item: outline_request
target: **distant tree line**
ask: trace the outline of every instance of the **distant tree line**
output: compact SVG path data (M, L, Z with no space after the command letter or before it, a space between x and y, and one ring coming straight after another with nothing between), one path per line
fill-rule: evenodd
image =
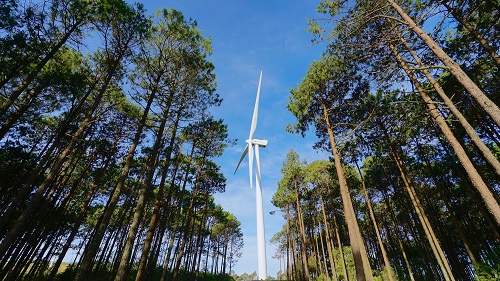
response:
M222 100L216 92L214 65L208 60L212 50L210 39L203 37L194 20L186 19L179 11L165 9L148 18L141 4L132 5L123 0L70 0L24 1L5 0L0 6L0 280L196 280L229 278L229 273L241 255L243 244L240 221L214 202L213 193L225 191L226 179L214 161L233 140L228 138L227 125L210 114L210 109L219 106ZM58 269L65 257L73 260L65 273L58 275Z
M332 159L307 163L292 149L283 164L282 177L272 201L287 221L282 230L272 238L279 248L277 254L286 264L283 276L292 280L498 280L500 276L500 108L500 59L500 4L496 1L436 0L406 1L386 0L364 1L336 1L321 0L318 9L321 18L310 20L310 30L317 41L327 42L329 46L319 60L313 62L302 81L291 93L288 108L296 117L296 123L287 127L290 132L305 134L314 131L318 138L315 147L332 153Z

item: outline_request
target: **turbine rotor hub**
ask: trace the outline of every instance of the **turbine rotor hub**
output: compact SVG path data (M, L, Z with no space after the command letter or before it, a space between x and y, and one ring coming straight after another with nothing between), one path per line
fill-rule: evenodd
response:
M245 141L247 142L245 143L248 143L250 145L257 145L261 147L266 147L268 142L268 140L253 139L249 139Z

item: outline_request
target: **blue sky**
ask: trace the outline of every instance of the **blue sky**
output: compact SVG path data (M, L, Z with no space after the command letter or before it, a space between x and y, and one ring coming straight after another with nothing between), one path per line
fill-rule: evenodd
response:
M326 46L311 44L311 36L307 31L307 19L319 17L315 12L320 0L281 0L267 1L255 0L251 1L223 0L173 0L169 1L144 1L145 7L150 14L161 8L174 8L182 12L185 17L196 20L205 37L211 37L214 52L210 59L214 64L217 77L218 92L224 100L221 107L211 110L217 118L223 118L228 125L230 138L238 138L237 146L227 148L223 156L216 160L227 179L226 193L216 195L216 203L221 204L224 209L234 214L241 222L245 245L242 256L234 269L239 274L257 271L256 227L255 208L255 190L249 188L248 160L243 161L236 175L232 175L248 138L260 71L263 71L258 123L254 138L269 140L268 146L260 150L266 237L268 275L275 276L279 270L280 261L271 257L275 254L275 247L268 242L273 234L279 231L284 223L280 213L271 216L269 212L275 209L270 202L281 176L280 169L288 151L292 148L309 161L325 158L329 156L312 150L315 139L314 133L305 138L287 133L284 126L295 122L294 117L286 108L290 89L298 85L312 61L319 58Z

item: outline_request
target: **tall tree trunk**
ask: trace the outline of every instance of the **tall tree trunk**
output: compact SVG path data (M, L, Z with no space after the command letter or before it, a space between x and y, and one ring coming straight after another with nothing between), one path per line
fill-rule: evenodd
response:
M397 12L407 24L409 28L413 30L439 59L447 66L450 72L457 80L477 101L482 108L489 114L496 124L500 125L500 108L487 97L482 91L467 75L453 59L427 34L426 34L424 30L420 28L402 8L393 0L386 0Z
M15 111L10 113L1 125L0 128L0 140L4 138L4 137L19 119L28 109L33 103L35 98L39 93L42 87L37 87L34 89L29 90L24 99L22 103L18 105Z
M418 198L412 183L404 166L401 158L399 154L392 143L383 124L379 123L379 125L383 130L385 138L390 147L391 152L397 165L399 170L406 189L419 219L421 223L425 233L433 252L436 259L437 260L445 280L455 280L451 271L451 269L445 257L444 253L424 211L423 207Z
M457 157L466 171L469 177L483 199L488 209L494 216L498 224L500 224L500 206L487 186L473 165L466 153L441 115L431 98L427 94L418 80L408 67L393 45L389 43L392 52L410 79L412 83L417 89L429 110L429 112L454 150Z
M160 279L160 281L164 281L166 277L167 273L167 272L169 269L169 264L171 260L171 255L175 241L175 235L177 231L177 224L175 224L170 236L169 242L168 244L167 253L164 264L163 265L162 275Z
M334 281L338 280L336 269L337 262L334 253L334 248L332 234L331 236L330 229L326 216L325 208L323 200L321 196L320 195L321 210L323 219L323 223L325 227L326 239L329 258L331 268L331 272Z
M446 189L438 178L435 171L432 167L429 159L425 154L420 152L419 154L426 164L427 169L437 188L440 196L450 216L451 220L457 231L467 253L470 259L474 263L480 260L478 255L476 258L476 254L471 250L471 245L468 241L467 237L463 231L462 227L457 219L453 210L452 206L450 206L450 199L445 191ZM417 146L421 152L421 145L417 141Z
M342 166L334 135L330 125L328 111L325 104L322 104L323 112L325 120L334 159L340 187L340 191L342 199L351 245L355 263L357 280L362 281L366 280L369 281L373 280L371 268L358 224L350 196L349 190Z
M193 143L191 150L188 164L185 170L183 181L182 189L180 193L179 193L181 197L179 200L178 204L179 208L178 213L181 209L185 198L184 193L185 190L187 185L193 158L194 154L195 146ZM177 227L183 222L179 222L175 224L174 229L172 233L171 239L167 253L167 257L164 265L163 270L162 276L160 280L163 281L166 275L166 271L170 268L168 268L168 264L170 261L170 259L175 238L175 233L177 229ZM171 188L174 188L175 183L174 182L172 179ZM176 249L176 251L179 246L177 242ZM175 254L174 256L173 260L174 258L175 260ZM186 218L186 222L187 224L187 220Z
M156 95L152 93L149 98L140 121L132 143L125 159L125 163L121 171L121 173L112 195L102 216L102 220L96 227L96 232L89 243L88 247L84 253L80 268L74 281L82 281L85 277L89 269L90 269L93 258L96 254L112 215L116 206L123 187L133 160L136 148L139 143L142 133L148 117L150 108Z
M0 116L4 115L15 101L27 88L35 79L43 68L56 54L67 41L75 31L79 28L83 21L77 21L64 35L44 57L39 61L35 67L28 75L24 81L14 90L10 93L9 97L2 101L2 103L0 106ZM7 81L6 79L0 87L3 87Z
M500 176L500 161L496 158L488 147L484 143L473 128L451 100L446 94L442 88L422 62L418 56L413 50L403 37L399 36L399 38L405 46L412 56L422 69L422 71L446 105L455 116L467 133L473 142L477 147L485 158L491 165L494 169L496 173Z
M146 238L141 256L137 273L136 277L136 281L140 281L142 280L147 261L147 257L149 253L154 232L158 221L159 211L163 201L164 185L160 184L159 191L157 195L153 211L153 215L151 219L150 224ZM162 170L165 175L169 168L174 143L177 136L177 130L179 121L181 117L182 107L178 112L177 117L175 123L173 127L173 131L167 149L167 153L165 161L165 165ZM164 120L166 121L168 113L165 113ZM164 181L166 177L162 174L162 181Z
M190 228L195 205L196 198L198 191L199 183L195 183L192 192L192 196L189 208L186 216L183 236L181 242L173 270L173 274L172 281L177 281L178 277L178 273L184 252L185 245L186 245L189 232L187 230ZM204 163L201 163L198 169L199 172L203 169ZM202 159L206 159L206 155L203 155ZM195 146L193 143L193 149Z
M89 206L90 201L94 195L97 185L93 185L92 189L86 197L84 204L80 211L79 215L74 224L69 236L66 239L66 241L62 248L60 252L57 260L47 279L49 281L53 280L55 276L58 272L58 270L66 254L70 247L73 240L77 234L80 226L85 216L87 209Z
M131 252L137 233L141 221L143 217L145 207L151 191L153 178L154 176L157 164L157 160L164 133L167 118L164 117L159 127L154 145L149 157L148 164L146 170L146 177L141 189L141 193L138 199L133 219L127 237L119 267L118 272L115 278L115 281L123 281L127 278L128 274L129 263ZM154 223L156 225L156 219ZM149 242L149 248L150 246L150 240Z
M296 203L297 215L300 229L301 241L301 249L303 266L306 280L311 280L308 262L307 246L307 242L305 234L305 229L304 222L302 214L302 210L300 202L300 196L297 183L298 182L294 181L295 195Z
M359 167L357 163L356 162L356 166L361 179L362 187L364 195L369 212L376 234L378 243L381 250L384 262L385 267L388 275L389 281L393 281L395 280L391 266L381 237L378 225L375 218L374 212L372 206L371 201L368 195L365 184L365 180Z
M69 124L78 112L79 113L88 97L91 95L97 84L97 79L94 84L87 92L84 97L80 100L76 106L72 107L64 120L53 137L49 140L44 148L40 153L40 157L36 159L37 165L31 172L14 198L0 219L0 236L3 236L10 227L5 227L5 224L13 220L13 216L21 203L32 191L32 185L39 177L42 171L44 171L54 165L51 161L53 161L54 155L57 155L62 152L57 151L61 143L61 140L66 136ZM32 150L36 149L34 145Z
M408 272L408 277L409 277L411 281L415 281L411 267L410 263L400 236L401 234L399 228L395 225L394 211L393 211L389 201L389 198L386 192L384 192L383 195L386 205L389 210L389 220L394 230L396 238L398 242L399 247L403 256L404 261Z
M287 280L290 280L294 274L294 272L293 267L294 269L293 261L293 257L294 249L290 248L292 247L290 228L290 220L289 205L286 205L286 230L287 250L287 257L286 276ZM292 263L290 263L290 256L292 256ZM290 253L290 249L292 249L291 251Z
M333 214L333 218L334 222L335 233L339 249L339 253L341 260L343 273L344 279L348 281L349 279L348 270L347 272L347 267L343 250L343 246L342 246L340 238L339 229L336 218L336 216L337 215Z
M54 181L68 159L70 154L87 127L91 122L91 120L104 95L109 84L117 68L122 57L118 57L109 71L102 87L101 88L92 105L86 113L85 118L80 124L78 130L73 135L70 142L66 147L58 158L57 161L48 174L42 184L38 188L33 197L20 216L6 235L0 245L0 255L2 255L8 247L22 231L28 220L40 203L46 190ZM125 54L123 51L122 56Z
M323 270L322 268L322 273L324 273L326 275L327 279L330 279L330 275L328 269L327 262L327 258L324 245L325 245L325 240L324 242L323 235L321 230L321 226L320 219L318 216L317 220L318 226L318 235L320 239L321 249L322 259L322 263L321 263ZM319 214L319 210L317 210L317 214ZM326 225L325 227L325 233L326 231ZM318 251L319 253L319 249L318 247ZM321 260L319 259L318 259L319 261Z
M456 20L466 28L469 32L480 44L483 48L492 58L496 64L496 65L500 67L500 57L496 51L491 45L490 47L488 40L485 39L483 35L476 31L471 25L471 24L464 19L457 13L456 9L452 8L446 1L441 1L441 3L453 16Z

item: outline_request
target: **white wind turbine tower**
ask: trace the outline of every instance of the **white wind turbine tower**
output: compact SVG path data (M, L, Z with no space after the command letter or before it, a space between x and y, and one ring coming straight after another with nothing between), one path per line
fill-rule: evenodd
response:
M235 172L237 171L239 166L248 152L249 165L250 187L252 188L253 183L252 176L254 150L255 148L256 168L256 207L257 229L258 262L258 279L263 280L267 278L266 258L264 224L261 183L260 168L259 147L266 147L268 141L266 140L253 139L253 135L256 129L258 112L258 107L262 75L262 71L261 70L259 81L257 94L249 137L246 141L246 146L238 163Z

